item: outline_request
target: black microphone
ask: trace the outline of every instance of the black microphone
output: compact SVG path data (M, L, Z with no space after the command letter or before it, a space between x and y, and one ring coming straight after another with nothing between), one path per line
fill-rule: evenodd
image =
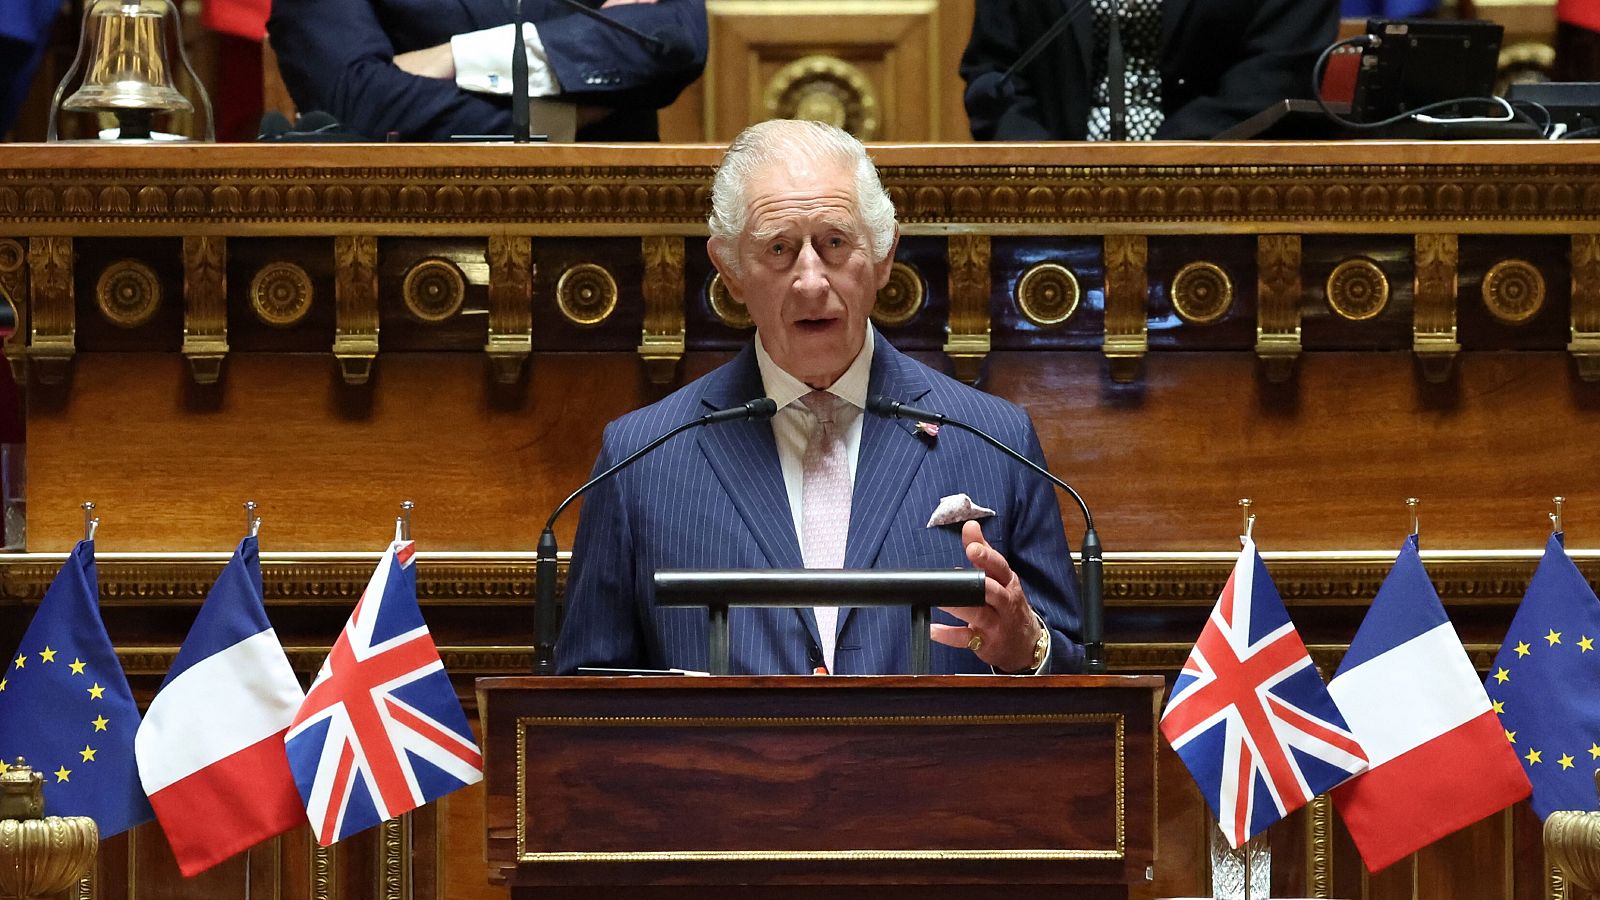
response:
M1069 494L1079 506L1086 524L1086 531L1081 548L1083 563L1082 594L1084 599L1083 632L1086 671L1096 674L1104 673L1106 668L1103 634L1104 589L1103 584L1103 550L1088 507L1080 494L1070 485L1021 453L976 427L938 412L916 408L880 395L872 395L867 402L867 409L874 414L891 419L902 418L947 425L972 434L1026 466Z
M520 143L529 142L531 137L529 72L524 39L524 19L522 9L522 0L512 0L515 46L511 62L512 78L512 141Z
M663 32L648 34L617 19L612 18L586 5L578 0L556 0L559 4L599 22L612 29L629 35L644 45L667 65L674 67L686 65L693 56L693 50L679 38Z
M535 675L551 675L555 674L554 645L558 629L554 595L556 585L558 545L553 532L553 525L564 510L577 498L659 447L675 436L690 429L734 421L751 420L761 421L772 418L777 410L776 402L764 396L737 406L715 411L676 426L648 443L586 482L564 500L549 517L538 541L536 557L536 626Z

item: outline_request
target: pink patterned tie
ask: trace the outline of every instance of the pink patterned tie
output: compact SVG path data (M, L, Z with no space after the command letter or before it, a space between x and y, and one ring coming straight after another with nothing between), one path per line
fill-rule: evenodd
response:
M802 514L801 547L806 568L843 568L851 508L852 482L846 445L834 422L837 397L824 391L813 391L800 399L818 422L810 435L803 455ZM834 663L838 609L834 607L815 607L814 611L818 627L824 661L829 672L834 671Z

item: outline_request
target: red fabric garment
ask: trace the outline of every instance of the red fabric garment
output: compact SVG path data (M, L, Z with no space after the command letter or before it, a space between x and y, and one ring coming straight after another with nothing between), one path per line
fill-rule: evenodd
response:
M1557 0L1557 21L1573 24L1592 31L1600 32L1600 0Z
M201 23L209 29L238 36L258 43L265 39L267 22L271 8L271 0L205 0L202 10Z

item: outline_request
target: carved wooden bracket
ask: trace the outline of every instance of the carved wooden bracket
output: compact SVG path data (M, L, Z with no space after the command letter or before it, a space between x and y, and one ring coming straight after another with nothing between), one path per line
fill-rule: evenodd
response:
M1571 237L1571 341L1567 347L1576 362L1579 375L1585 381L1600 381L1600 234L1580 234Z
M1299 304L1302 290L1301 271L1301 239L1299 235L1260 235L1257 240L1258 294L1256 354L1261 361L1266 378L1275 384L1291 379L1296 360L1301 351L1301 320Z
M1105 326L1104 353L1107 358L1112 379L1119 383L1131 383L1137 379L1142 369L1142 361L1148 350L1148 337L1146 313L1148 289L1148 239L1142 235L1107 235L1104 240L1105 282Z
M647 236L641 239L641 252L644 270L642 287L645 307L641 341L637 351L644 364L648 379L654 384L670 384L675 379L678 364L684 354L686 343L685 284L685 245L683 237L667 236Z
M991 252L990 237L983 235L951 235L946 243L949 266L949 306L948 339L943 351L951 358L956 378L971 385L979 379L983 362L991 348L990 328Z
M60 384L66 380L75 351L75 292L73 282L73 239L69 237L42 237L29 239L28 258L30 301L29 356L32 368L41 384L51 385Z
M488 290L489 308L488 336L485 348L496 383L513 384L520 378L532 348L532 310L534 269L531 237L500 235L489 237L486 255L490 270Z
M190 364L193 378L197 384L214 384L219 380L222 363L228 352L227 333L226 238L213 236L187 236L183 239L184 295L184 335L181 351Z
M1459 257L1458 236L1442 234L1417 234L1415 238L1415 280L1413 306L1414 318L1413 330L1415 354L1421 363L1424 376L1431 383L1441 383L1448 379L1456 356L1461 349L1457 339L1456 311L1457 275Z
M375 236L344 236L335 238L335 275L336 325L333 352L339 364L343 379L348 385L367 384L379 347L378 339L379 327L377 275L377 241Z
M27 250L21 241L12 239L0 239L0 300L9 305L14 319L11 333L5 337L3 351L12 370L13 382L19 385L26 385L28 324L28 279Z

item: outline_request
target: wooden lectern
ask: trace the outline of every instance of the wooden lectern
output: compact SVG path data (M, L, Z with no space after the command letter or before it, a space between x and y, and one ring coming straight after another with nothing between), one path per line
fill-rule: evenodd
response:
M1154 857L1156 719L1164 679L1158 676L673 677L481 678L476 685L485 730L487 855L492 878L510 885L512 897L1004 898L1051 895L1093 900L1129 897L1129 886L1149 879Z

